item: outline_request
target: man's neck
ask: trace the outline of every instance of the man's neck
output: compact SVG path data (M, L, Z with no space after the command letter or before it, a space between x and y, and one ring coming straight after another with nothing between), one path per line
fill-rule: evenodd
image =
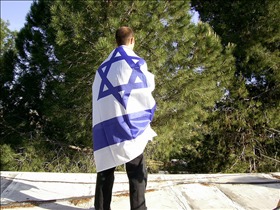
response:
M120 46L128 48L132 50L133 50L134 46L130 44L131 45L120 45L119 48Z

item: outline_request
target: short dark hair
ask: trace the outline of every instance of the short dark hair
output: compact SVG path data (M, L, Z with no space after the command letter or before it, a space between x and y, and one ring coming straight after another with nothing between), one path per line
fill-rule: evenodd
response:
M128 43L130 39L130 38L134 37L134 33L132 29L129 27L123 26L118 29L117 30L115 36L116 41L118 45L118 46L123 45L129 44Z

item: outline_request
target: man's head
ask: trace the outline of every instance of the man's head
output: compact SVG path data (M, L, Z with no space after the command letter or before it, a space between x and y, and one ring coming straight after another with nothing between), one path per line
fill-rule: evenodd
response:
M125 45L131 48L132 50L134 47L135 40L134 38L134 34L133 30L129 27L128 27L122 26L124 27L121 27L116 31L115 38L118 46L123 45Z

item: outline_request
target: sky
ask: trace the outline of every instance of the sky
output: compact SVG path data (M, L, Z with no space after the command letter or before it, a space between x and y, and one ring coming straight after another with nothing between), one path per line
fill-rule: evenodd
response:
M25 22L25 18L27 14L30 10L31 5L33 1L31 0L0 0L1 4L1 19L6 20L4 21L9 21L10 25L9 24L8 28L13 31L15 30L19 31L23 27ZM194 15L192 19L193 22L197 23L198 17L198 13L194 13Z
M27 14L30 10L31 5L33 1L31 0L0 0L1 4L1 19L3 19L5 21L9 21L10 25L9 24L8 28L13 31L15 30L19 31L24 25L25 21L25 18Z

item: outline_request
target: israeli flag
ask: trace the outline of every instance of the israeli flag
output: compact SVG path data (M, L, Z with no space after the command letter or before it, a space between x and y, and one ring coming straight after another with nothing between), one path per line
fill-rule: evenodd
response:
M128 162L142 154L148 141L157 135L150 126L156 106L152 93L155 87L154 79L154 75L148 71L145 60L136 55L134 51L123 45L112 51L108 57L101 65L96 73L92 88L93 94L93 134L94 156L97 172L105 170Z

